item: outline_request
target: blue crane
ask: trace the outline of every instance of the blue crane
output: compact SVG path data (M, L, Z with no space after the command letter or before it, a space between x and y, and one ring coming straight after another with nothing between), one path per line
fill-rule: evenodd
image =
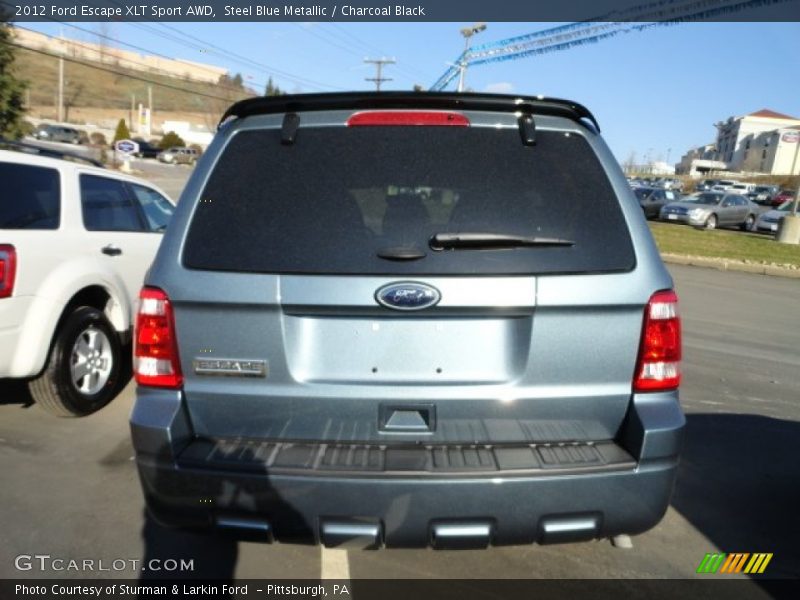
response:
M642 31L653 27L673 25L686 22L703 21L744 10L796 0L659 0L621 10L616 10L586 21L572 23L480 45L465 49L431 87L431 91L443 91L468 67L504 61L521 59L537 55L565 50L578 46L598 42L621 34Z

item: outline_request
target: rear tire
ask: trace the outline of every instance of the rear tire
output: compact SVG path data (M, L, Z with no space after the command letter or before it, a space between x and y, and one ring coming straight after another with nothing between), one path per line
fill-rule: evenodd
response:
M754 215L748 215L748 216L743 224L740 227L742 231L752 231L754 227L755 219Z
M718 222L716 215L712 214L706 220L703 227L707 230L713 230L717 228Z
M119 391L122 360L122 350L119 337L103 313L95 308L83 306L77 308L67 316L55 337L46 368L39 377L29 382L29 390L37 404L50 413L64 417L83 416L95 412L110 402Z

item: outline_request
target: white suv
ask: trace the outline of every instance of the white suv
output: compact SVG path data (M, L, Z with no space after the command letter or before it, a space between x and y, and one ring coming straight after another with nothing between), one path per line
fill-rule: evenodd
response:
M46 410L64 416L84 415L98 410L115 396L130 376L129 354L123 349L129 346L135 298L175 207L164 192L148 183L98 167L14 151L0 150L0 341L0 378L28 379L31 396Z

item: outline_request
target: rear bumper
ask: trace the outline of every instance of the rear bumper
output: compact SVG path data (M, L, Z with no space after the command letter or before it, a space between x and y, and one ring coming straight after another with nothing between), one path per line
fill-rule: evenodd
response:
M23 338L23 328L33 297L12 297L0 300L0 378L17 377L24 377L34 374L20 369L19 361L20 344Z
M761 233L776 233L779 227L779 223L771 223L757 222L754 231Z
M165 525L191 528L236 530L248 539L368 547L482 547L492 545L569 542L645 531L659 523L668 506L674 482L684 421L675 394L642 395L636 398L616 442L630 453L616 464L567 472L523 471L507 468L477 475L461 473L334 473L311 469L306 472L275 469L255 472L233 463L227 469L218 463L204 467L181 459L180 452L192 442L193 435L180 400L180 394L139 389L131 423L138 468L148 508L155 519Z

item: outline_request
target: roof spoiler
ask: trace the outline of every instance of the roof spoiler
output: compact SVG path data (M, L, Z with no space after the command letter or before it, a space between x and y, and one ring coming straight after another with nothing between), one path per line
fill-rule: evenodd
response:
M249 98L233 104L222 117L218 127L232 120L256 115L310 111L338 110L403 109L480 110L538 115L549 115L567 118L599 134L600 128L596 119L586 107L572 101L554 98L470 93L406 92L346 92L341 93L307 94Z

